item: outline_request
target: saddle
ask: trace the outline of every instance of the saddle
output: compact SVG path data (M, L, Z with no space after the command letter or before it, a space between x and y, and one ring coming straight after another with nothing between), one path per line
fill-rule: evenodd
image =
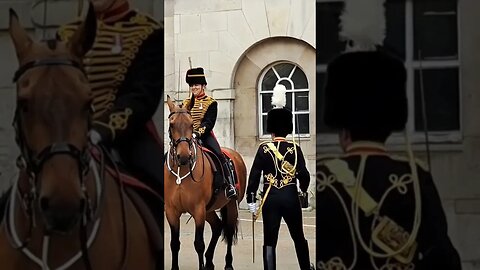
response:
M200 146L201 150L205 153L208 160L209 160L215 175L221 178L219 182L223 184L225 182L223 170L223 167L220 161L220 160L214 152L203 146ZM221 149L224 156L231 170L230 174L234 180L237 190L240 190L239 183L238 179L237 178L236 169L231 157L228 152L223 149ZM218 192L218 190L216 190L215 183L218 179L216 179L213 184L212 188L213 190Z

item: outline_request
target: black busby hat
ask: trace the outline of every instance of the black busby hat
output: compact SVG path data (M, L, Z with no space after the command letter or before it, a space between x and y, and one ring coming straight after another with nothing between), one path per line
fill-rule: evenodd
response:
M333 60L327 67L324 102L324 123L331 128L343 128L350 129L395 131L404 129L407 120L406 71L403 62L399 59L389 54L381 48L385 35L386 30L384 1L370 0L366 1L347 0L341 18L341 29L340 36L347 41L347 52Z
M285 108L286 100L286 89L284 85L278 84L273 88L272 102L273 108L268 112L267 117L267 133L273 133L280 136L285 136L293 132L293 116L291 111Z
M202 84L206 85L207 83L205 76L204 69L200 67L196 68L193 68L188 70L186 74L186 83L190 85L195 84Z
M364 52L350 52L339 56L328 65L325 89L324 120L326 125L335 128L360 129L371 128L380 128L395 131L404 130L408 114L406 90L406 71L402 61L382 51L366 51Z

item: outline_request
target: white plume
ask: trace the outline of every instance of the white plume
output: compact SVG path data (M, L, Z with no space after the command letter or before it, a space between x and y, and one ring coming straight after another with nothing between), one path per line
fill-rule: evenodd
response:
M340 18L341 22L340 27L341 25L340 37L346 40L353 41L353 46L347 46L346 51L369 51L376 50L375 45L382 45L385 38L386 27L385 14L385 0L346 0L344 10Z
M274 87L273 92L271 105L277 108L281 108L285 107L286 103L286 88L285 86L281 84L278 84Z

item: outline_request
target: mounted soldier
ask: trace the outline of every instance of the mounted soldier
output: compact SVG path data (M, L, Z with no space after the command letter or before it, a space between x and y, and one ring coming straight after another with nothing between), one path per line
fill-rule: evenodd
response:
M264 233L263 260L265 270L276 270L276 248L281 221L283 217L293 239L298 260L301 270L307 270L314 269L310 263L308 242L305 238L303 228L302 210L298 194L297 183L298 178L301 191L306 194L310 180L310 175L306 167L305 159L299 145L286 139L287 135L293 132L292 112L284 107L286 102L286 87L280 84L275 86L271 104L276 106L267 113L267 132L271 134L272 140L260 144L253 162L249 177L247 189L247 201L250 211L255 220L262 212ZM263 198L259 208L257 210L256 195L262 175L263 177Z
M349 51L337 57L328 65L324 101L324 122L328 126L339 131L340 144L346 153L338 157L326 157L317 162L317 266L321 269L461 269L460 259L448 236L447 222L440 198L429 170L423 163L414 158L405 129L408 117L408 106L406 88L407 74L403 62L380 47L383 37L358 33L354 29L364 29L361 21L354 21L352 16L360 17L357 10L346 9L342 33L349 39ZM384 144L392 132L404 131L408 157L395 156L387 152ZM383 12L381 8L368 6L370 12Z
M216 191L220 189L223 183L225 184L225 194L228 199L236 198L237 194L237 191L235 187L235 181L232 175L232 169L230 164L227 160L222 152L219 144L213 132L213 129L216 123L218 110L218 104L215 99L207 95L205 91L207 83L203 68L199 67L188 70L186 74L186 82L189 86L191 93L191 97L183 101L183 107L186 108L190 107L192 108L190 112L192 114L194 129L193 137L196 139L201 141L203 145L213 152L217 158L218 158L222 168L218 170L218 174L215 181ZM224 179L224 181L219 181L219 179Z
M163 235L163 173L161 169L164 161L163 150L163 141L157 133L152 118L160 103L163 93L163 82L164 46L163 26L147 15L132 9L128 0L89 0L93 5L97 19L97 30L94 44L91 50L84 56L83 63L90 85L93 97L93 124L89 135L92 143L101 145L107 148L122 171L126 171L145 184L160 197L161 202L150 196L143 196L152 209L159 230ZM81 22L78 21L62 26L57 33L58 39L68 42Z

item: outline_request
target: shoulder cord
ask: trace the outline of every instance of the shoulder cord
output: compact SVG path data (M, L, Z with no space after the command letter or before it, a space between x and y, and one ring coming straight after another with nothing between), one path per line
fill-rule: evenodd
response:
M372 223L372 229L379 218L379 212L384 201L388 195L392 190L396 189L403 194L407 193L406 184L413 183L415 201L415 210L412 231L406 243L397 251L381 253L374 251L371 247L371 241L368 247L361 236L359 225L359 216L358 212L359 206L354 203L358 200L360 193L360 189L363 179L366 161L369 155L362 155L357 175L357 179L355 187L355 194L351 204L351 219L345 203L338 191L332 184L336 181L336 175L328 178L322 173L323 179L319 179L319 192L329 186L338 198L345 212L350 228L350 233L352 238L354 253L354 258L351 266L347 268L339 257L334 257L326 263L320 262L324 269L354 269L357 258L356 237L363 249L371 256L372 265L375 269L379 269L373 261L373 257L380 258L387 258L392 257L402 252L413 244L417 237L421 222L421 199L420 188L417 170L407 131L404 132L406 144L406 150L409 157L409 164L411 171L410 179L407 174L399 179L390 175L389 179L393 184L383 195L374 213L375 217ZM387 265L380 269L389 268ZM355 231L351 228L353 227Z

